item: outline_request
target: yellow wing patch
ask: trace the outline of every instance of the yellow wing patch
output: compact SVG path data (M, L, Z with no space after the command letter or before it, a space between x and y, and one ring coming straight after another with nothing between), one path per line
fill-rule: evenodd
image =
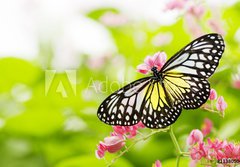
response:
M191 88L191 86L188 80L191 77L185 77L187 76L182 77L182 75L178 74L170 74L172 75L165 76L165 86L167 90L172 101L174 101L176 99L184 99L184 94L190 92Z
M152 105L152 108L155 110L157 110L159 106L162 108L166 105L169 106L166 100L166 95L162 86L159 82L154 82L156 83L152 83L149 87L149 88L146 89L147 92L146 99L150 99L149 100Z

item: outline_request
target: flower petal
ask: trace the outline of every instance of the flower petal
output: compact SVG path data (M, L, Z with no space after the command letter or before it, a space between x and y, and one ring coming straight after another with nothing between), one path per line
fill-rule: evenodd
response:
M137 71L143 74L147 74L149 71L149 69L147 65L145 64L141 64L137 66Z
M209 100L216 100L217 98L217 93L215 89L211 89L210 91Z
M222 112L227 108L227 104L224 99L223 96L220 96L217 100L216 106L217 110Z
M187 144L190 145L194 145L196 143L203 141L203 135L201 131L197 129L194 129L194 131L193 129L187 139Z

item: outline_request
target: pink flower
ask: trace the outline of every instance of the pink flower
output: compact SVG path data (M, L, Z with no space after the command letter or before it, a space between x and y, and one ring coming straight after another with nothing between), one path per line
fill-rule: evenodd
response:
M234 145L233 143L228 143L225 147L225 154L226 158L237 158L237 155L238 157L240 153L239 146Z
M222 112L227 108L227 104L224 100L223 96L220 96L217 100L216 106L217 110Z
M136 136L137 134L137 130L141 128L144 128L145 127L143 123L141 121L137 124L132 126L113 126L114 132L110 135L114 136L118 136L121 135L119 136L127 135L128 138L131 138Z
M215 151L220 150L224 148L226 144L226 141L221 141L218 139L214 139L216 140L211 141L209 137L207 140L208 142L208 146L210 149L214 149Z
M217 98L217 93L215 89L211 89L210 91L209 100L216 100Z
M106 137L102 143L101 140L98 146L97 145L97 150L95 152L97 158L100 159L104 157L106 151L108 151L110 153L115 153L119 151L125 144L124 139L118 136L109 136L111 137Z
M212 30L222 35L225 35L225 32L222 25L221 26L221 22L219 20L221 19L215 18L211 19L208 21L208 23L209 25Z
M185 7L186 1L187 0L173 0L169 1L166 5L166 8L164 9L168 10L179 9L183 9Z
M127 23L128 22L127 18L120 14L115 13L111 12L107 12L105 13L100 17L100 21L104 24L111 27L115 27L123 25Z
M186 14L185 18L186 22L186 24L185 22L186 26L190 32L194 37L198 37L204 34L203 30L202 29L199 25L199 23L192 14Z
M203 140L203 135L201 131L197 129L194 129L194 131L193 129L187 139L187 144L190 145L194 145L196 143L204 141Z
M126 133L128 138L132 138L136 136L137 134L137 129L139 129L135 126L128 126L124 127L125 129L125 133Z
M237 89L240 89L240 80L234 80L233 83L233 87Z
M165 63L166 61L166 56L165 52L158 52L156 53L152 56L147 56L144 61L144 63L137 66L137 71L141 73L146 74L150 72L153 67L157 67L158 70L160 70Z
M95 152L97 158L100 159L104 157L105 153L106 149L107 151L105 144L104 143L100 141L99 145L96 147L98 148Z
M154 165L152 166L155 167L162 167L161 162L158 160L156 160Z
M236 89L240 89L240 74L237 74L233 76L233 82L232 82L232 85L234 88L236 88ZM240 69L240 68L239 68ZM240 71L240 70L239 71Z
M140 121L135 125L133 126L135 126L139 129L145 128L145 125Z
M194 160L200 160L202 158L207 156L207 150L203 142L200 142L196 147L192 147L190 150L190 155L193 161Z
M224 152L221 150L217 150L216 153L216 159L223 159L225 156Z
M195 17L199 19L200 18L202 17L205 11L204 7L200 5L193 5L189 6L189 7L187 12Z
M203 123L201 131L202 131L203 135L204 136L208 135L212 130L213 126L213 124L211 120L207 118L205 118L204 121L204 123Z
M109 153L114 153L120 150L125 144L124 139L117 136L109 136L111 137L106 137L104 140L104 142L106 149Z
M199 152L198 148L195 148L195 147L191 149L190 154L191 158L194 160L200 160L202 158L202 154Z
M113 126L113 131L114 129L115 134L124 135L126 132L126 130L124 126Z

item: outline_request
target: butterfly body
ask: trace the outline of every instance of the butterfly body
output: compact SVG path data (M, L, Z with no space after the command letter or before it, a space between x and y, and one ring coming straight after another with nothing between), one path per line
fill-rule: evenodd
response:
M152 78L155 79L157 81L162 82L163 78L162 80L162 73L160 73L157 69L157 67L152 67L151 71L152 71L154 77Z
M169 59L159 71L155 65L151 69L152 75L148 77L142 78L129 84L118 90L106 98L99 107L97 115L99 119L107 124L112 125L130 126L136 124L140 121L146 126L150 128L164 128L174 123L181 114L182 109L194 109L198 108L207 101L210 91L210 85L206 78L210 77L213 74L218 65L220 59L224 50L224 43L222 37L217 34L207 34L191 42Z

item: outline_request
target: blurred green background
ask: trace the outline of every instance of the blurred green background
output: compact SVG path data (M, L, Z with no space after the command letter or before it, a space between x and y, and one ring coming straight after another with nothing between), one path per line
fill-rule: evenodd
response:
M222 33L226 42L226 48L217 71L210 79L211 86L216 89L219 95L223 95L228 104L224 119L216 114L207 112L200 109L192 111L183 111L180 117L174 125L174 130L182 148L186 149L185 142L187 135L192 129L200 128L205 117L209 118L213 121L215 130L212 136L233 141L240 141L240 118L239 114L240 90L232 86L237 81L240 71L239 67L240 63L240 1L191 1L192 5L198 6L199 2L204 9L204 14L200 17L193 16L185 10L164 10L168 1L149 1L145 0L137 1L88 1L55 1L11 0L6 2L0 2L0 74L0 167L70 167L105 166L104 160L98 160L95 156L96 147L99 141L110 134L112 128L99 121L96 115L98 106L109 94L122 86L143 76L136 72L136 66L143 62L145 57L159 51L165 51L169 58L185 45L199 35L212 32ZM159 159L163 162L163 166L171 166L175 161L175 150L168 134L162 133L136 145L133 149L115 163L116 167L150 166L155 160ZM181 159L182 166L187 166L189 159ZM107 154L106 157L109 161L114 155ZM150 130L143 130L146 134ZM217 22L210 23L211 19Z

